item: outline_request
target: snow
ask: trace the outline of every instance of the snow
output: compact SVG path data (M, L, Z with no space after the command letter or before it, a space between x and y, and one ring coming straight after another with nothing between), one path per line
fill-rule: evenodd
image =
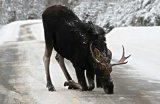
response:
M97 0L68 0L68 4L78 16L79 17L83 20L88 21L92 21L97 24L103 27L104 26L109 22L111 25L118 26L129 26L156 25L160 25L157 22L160 12L160 0ZM58 3L62 4L66 4L65 0L56 1L50 0L48 2L45 0L32 0L28 3L27 1L21 0L12 0L10 1L6 0L2 0L1 10L0 11L0 16L3 18L0 18L0 24L4 24L17 20L22 20L32 18L41 18L41 16L43 12L49 5L53 5ZM141 23L141 21L137 21L143 19L143 23L145 20L149 22L146 24Z
M155 27L157 26L153 27L125 27L117 28L113 29L110 33L106 35L107 41L108 46L111 51L112 49L113 55L113 59L114 59L118 60L122 50L120 45L124 45L127 54L132 54L131 58L127 61L129 61L128 65L129 65L135 69L136 71L133 72L139 73L143 76L153 80L160 80L160 66L159 62L160 56L159 50L160 51L159 45L160 47L160 27ZM0 36L1 38L0 45L4 45L2 44L9 41L17 41L20 26L24 25L25 24L34 24L30 26L32 33L36 39L36 40L40 41L44 41L43 34L43 29L41 20L27 20L25 21L21 21L13 22L4 26L0 29Z
M0 16L1 16L0 20L0 24L4 24L9 23L13 21L20 20L30 19L33 18L31 19L35 18L33 19L41 18L42 13L46 7L47 5L47 1L45 0L29 0L29 3L28 0L0 0Z
M40 41L44 41L44 35L42 34L44 34L42 22L41 20L38 20L35 24L31 25L30 28L34 37L36 38L36 40Z
M0 30L0 36L1 38L0 45L4 43L4 42L11 41L17 41L17 40L19 33L20 26L22 26L24 24L32 24L32 23L34 24L41 23L41 20L27 20L23 21L18 21L10 23L1 27ZM42 24L40 24L41 26L40 25L38 29L34 26L35 25L31 26L33 31L33 33L36 38L36 39L40 40L44 40L43 37L42 32L43 34ZM40 37L37 36L37 34L40 34Z
M113 29L110 33L106 34L108 48L112 51L113 55L113 63L118 60L120 55L122 51L121 45L124 45L126 51L126 55L132 54L130 55L132 55L128 60L128 64L124 65L123 66L123 70L124 70L129 73L133 77L140 78L144 80L146 80L151 83L159 83L160 79L160 66L159 62L160 56L159 50L160 52L160 34L160 27L120 27L122 28L117 28ZM39 41L44 43L42 21L40 20L31 20L27 21L19 21L8 24L4 26L0 29L0 45L2 45L9 41L17 41L17 39L19 35L19 29L24 25L29 25L32 35L37 39L29 41L30 45L21 43L19 43L23 46L19 46L19 50L22 54L25 48L26 57L28 61L24 61L24 65L21 67L17 67L23 70L23 66L29 66L27 71L25 74L23 71L24 77L24 81L28 84L26 85L30 86L29 91L30 95L40 104L45 104L43 103L48 102L48 104L52 103L56 101L58 101L54 103L60 103L65 102L67 98L69 99L73 99L73 97L82 95L79 93L72 91L73 95L69 96L65 99L61 96L65 94L71 93L72 92L67 92L64 88L62 83L66 80L61 70L51 70L52 77L52 81L57 84L55 86L57 90L57 92L52 93L48 93L47 89L45 87L45 78L41 76L45 76L44 70L41 70L44 68L42 60L42 56L44 49L44 44L38 44ZM58 69L60 68L55 59L52 56L51 69ZM73 68L71 64L70 62L70 64L66 61L67 65L67 69L68 68L72 70ZM71 72L71 76L75 79L75 73ZM125 97L119 97L119 101L125 99ZM117 66L115 70L119 70L121 69L117 69L121 66ZM54 99L53 95L58 97L55 98ZM113 68L113 74L114 72L115 67ZM48 97L47 102L46 100L46 96ZM53 53L54 55L53 56L55 56L55 52ZM36 91L38 93L33 93ZM61 100L56 100L57 98ZM37 69L38 70L33 70L33 69ZM60 74L55 74L55 73L59 73ZM32 56L35 55L37 56Z
M126 27L122 28L117 28L112 31L106 36L108 45L108 47L112 50L114 59L118 59L121 52L122 51L121 46L122 45L126 46L125 47L125 49L128 54L132 54L131 58L127 61L129 61L128 65L129 65L135 69L135 73L140 73L140 75L148 78L154 80L160 80L160 66L159 61L160 55L159 51L160 51L159 45L160 47L160 27ZM129 68L128 70L130 70Z
M91 0L85 1L87 0L83 0L78 4L80 5L75 6L73 10L82 20L88 21L92 21L97 24L103 27L108 23L116 27L125 26L133 26L154 25L159 25L155 22L157 21L156 18L159 17L160 5L160 1L158 0L114 0L107 2L105 1L107 0L101 0L98 2L95 0ZM87 14L88 16L85 15Z

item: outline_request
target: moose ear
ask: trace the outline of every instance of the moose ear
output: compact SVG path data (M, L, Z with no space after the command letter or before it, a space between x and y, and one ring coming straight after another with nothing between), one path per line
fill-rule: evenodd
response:
M110 63L112 58L112 53L108 48L107 54L108 58L107 63Z
M93 33L94 31L94 24L90 21L88 21L87 26L87 33Z
M88 24L92 25L93 27L93 25L92 21L88 21Z

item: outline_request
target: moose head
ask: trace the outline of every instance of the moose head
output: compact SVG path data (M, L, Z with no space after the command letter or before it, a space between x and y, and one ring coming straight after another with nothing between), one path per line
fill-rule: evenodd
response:
M112 52L108 49L107 50L106 45L103 41L103 43L101 43L101 47L103 48L99 48L95 46L97 45L96 43L98 42L94 42L90 44L90 51L93 59L95 63L95 65L94 65L96 70L94 71L96 71L96 75L99 76L99 80L105 92L105 93L112 94L113 92L114 86L113 82L111 78L112 67L118 65L126 64L127 62L128 61L124 61L131 56L132 55L130 55L126 57L125 56L125 51L124 46L122 46L123 50L122 56L120 60L116 63L111 63L112 56Z

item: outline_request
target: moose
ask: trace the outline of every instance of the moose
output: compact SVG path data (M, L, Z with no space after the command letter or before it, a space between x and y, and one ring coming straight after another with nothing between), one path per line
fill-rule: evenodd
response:
M114 93L114 85L110 74L111 74L112 70L112 66L124 64L128 63L125 61L130 55L126 57L124 55L124 46L123 49L123 53L122 57L119 62L115 63L116 64L111 64L112 54L110 50L107 47L104 29L96 25L95 25L91 22L84 22L77 17L73 12L73 11L68 8L64 6L59 5L55 5L50 7L49 7L43 12L42 17L43 25L44 29L45 45L45 51L43 59L45 68L47 84L46 87L47 87L49 91L55 91L55 88L51 81L49 68L50 62L50 58L52 53L53 47L57 53L55 58L59 64L67 80L64 85L69 87L67 88L70 89L78 89L82 91L92 91L95 87L94 78L96 74L96 77L98 86L103 88L105 93L110 94ZM73 80L67 70L64 62L64 58L68 59L73 65L75 69L76 74L78 81L78 83ZM86 78L87 76L88 83L86 83ZM86 77L85 74L85 70L86 72Z

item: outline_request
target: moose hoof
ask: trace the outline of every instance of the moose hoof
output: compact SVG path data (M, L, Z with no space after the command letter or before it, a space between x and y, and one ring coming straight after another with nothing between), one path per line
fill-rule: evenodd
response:
M107 94L113 94L114 92L114 85L106 89L104 89L104 92Z
M71 80L69 81L64 83L64 86L68 86L68 89L82 89L81 85L80 84L75 82L76 81Z
M108 94L113 94L114 92L114 90L113 89L112 89L105 90L105 93Z
M89 86L88 89L88 91L92 91L94 88L94 86Z
M50 87L49 89L48 87L48 91L56 91L54 87Z
M82 91L88 91L89 90L88 87L84 87L83 86Z
M56 91L54 87L55 86L47 86L49 92L50 91Z
M95 86L94 82L90 83L89 82L88 91L92 91L95 87Z

